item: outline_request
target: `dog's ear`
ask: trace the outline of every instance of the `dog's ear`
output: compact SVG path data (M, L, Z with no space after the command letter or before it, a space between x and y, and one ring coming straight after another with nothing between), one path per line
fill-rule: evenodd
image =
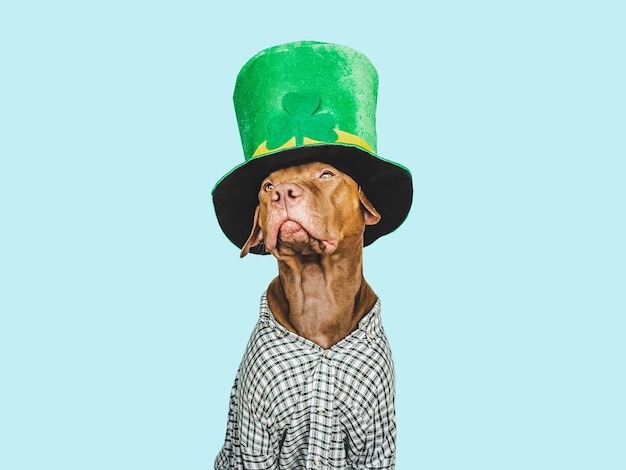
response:
M362 210L364 215L366 225L374 225L378 223L381 219L381 215L377 211L365 195L361 187L360 186L358 192Z
M240 258L242 258L248 254L251 248L263 243L263 233L261 228L259 224L259 214L260 210L258 205L255 211L253 223L251 232L240 253Z

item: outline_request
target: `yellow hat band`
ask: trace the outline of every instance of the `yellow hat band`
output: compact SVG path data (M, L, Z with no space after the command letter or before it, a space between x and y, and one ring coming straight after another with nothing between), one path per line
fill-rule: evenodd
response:
M328 144L347 144L357 146L373 153L373 150L367 142L358 136L342 131L338 129L334 129L337 135L337 140L333 142L325 142L304 137L303 142L304 145ZM277 151L296 147L296 137L294 136L282 145L274 149L270 149L266 146L267 140L260 144L252 155L253 158L272 153Z

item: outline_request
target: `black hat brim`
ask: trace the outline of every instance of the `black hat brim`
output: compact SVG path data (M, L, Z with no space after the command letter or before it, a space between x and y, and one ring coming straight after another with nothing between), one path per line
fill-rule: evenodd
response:
M411 174L406 168L353 146L328 145L312 145L284 150L252 159L234 169L218 182L212 192L213 201L219 225L231 242L241 249L248 238L251 231L255 210L258 204L258 191L263 180L272 172L282 168L317 161L330 164L351 177L360 185L369 200L381 215L381 221L375 225L366 226L364 236L364 246L369 245L382 236L387 234L399 227L406 218L412 203L413 190ZM252 253L265 254L264 247L260 246Z

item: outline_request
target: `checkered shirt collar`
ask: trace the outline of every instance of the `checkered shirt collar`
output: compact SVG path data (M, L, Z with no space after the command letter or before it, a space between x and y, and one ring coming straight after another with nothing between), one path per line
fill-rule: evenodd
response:
M356 330L345 338L334 345L330 349L339 348L355 340L369 339L371 341L384 334L382 323L380 298L377 298L376 302L372 308L359 322ZM260 321L267 323L279 331L285 336L290 335L310 346L320 346L305 338L301 337L287 329L278 323L270 309L267 299L267 292L264 292L261 298L260 307Z

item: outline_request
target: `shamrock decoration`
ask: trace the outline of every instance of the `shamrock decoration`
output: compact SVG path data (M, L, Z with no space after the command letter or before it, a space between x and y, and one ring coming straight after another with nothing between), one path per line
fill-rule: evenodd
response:
M296 146L302 146L305 137L325 142L335 142L338 137L334 129L336 122L335 116L329 112L316 113L322 98L316 93L294 93L283 95L282 104L286 114L275 116L269 121L269 136L266 144L269 149L278 148L295 136Z

